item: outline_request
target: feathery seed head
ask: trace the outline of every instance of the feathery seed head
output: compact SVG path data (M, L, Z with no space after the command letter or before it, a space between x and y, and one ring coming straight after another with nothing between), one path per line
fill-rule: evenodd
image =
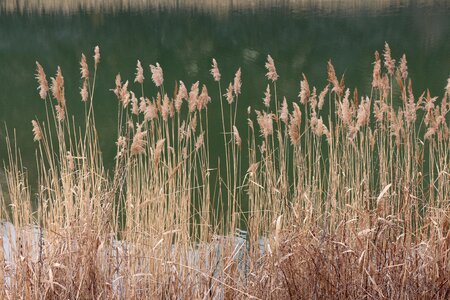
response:
M408 71L406 55L404 53L400 60L400 64L399 69L402 79L405 81L408 76Z
M197 108L197 104L199 92L199 81L196 81L191 87L191 89L189 93L189 99L188 101L189 111L192 112Z
M185 85L182 81L179 81L180 85L175 100L175 108L178 113L180 112L183 100L187 100L189 97L187 89Z
M307 103L308 98L310 95L310 91L309 84L305 75L303 74L302 73L303 79L300 83L300 91L299 95L300 101L303 105L306 105Z
M313 111L314 109L314 112L316 108L318 103L317 100L317 92L316 87L313 87L313 90L309 98L310 104Z
M46 99L49 88L45 73L43 68L36 60L36 67L37 65L35 77L37 79L39 86L38 88L40 97L44 100Z
M137 123L137 127L136 132L133 138L133 142L132 142L130 150L132 155L137 155L145 153L145 149L144 147L146 143L145 138L147 132L146 131L142 131L142 124Z
M163 84L164 79L163 78L163 71L159 63L156 63L156 66L152 65L150 65L150 69L152 74L152 80L155 84L158 88L159 87Z
M121 157L125 154L127 147L127 138L123 136L119 136L117 141L116 144L118 149L117 150L117 154L115 158L117 159Z
M375 53L375 60L374 64L373 73L372 87L377 88L381 87L381 62L380 58L379 53L377 50Z
M145 101L147 100L143 98L145 97L140 97L139 108L139 112L143 113L145 112L147 107L147 102L149 101Z
M120 102L121 90L122 86L121 77L120 73L118 73L115 78L115 86L116 86L114 90L113 91L116 96L119 100Z
M241 77L241 68L239 68L236 72L235 74L233 88L234 88L234 92L235 96L238 96L241 92L241 84L242 86Z
M226 90L227 93L223 96L227 96L226 97L227 102L231 105L232 104L234 100L233 93L233 86L231 82L230 81L228 88Z
M99 46L96 46L94 49L94 57L95 69L96 69L100 61L100 51Z
M292 115L290 117L290 122L288 130L288 132L291 142L292 145L297 145L299 141L300 137L301 116L301 111L299 107L296 103L292 103L294 108Z
M280 111L280 118L283 123L288 124L289 118L288 104L287 103L286 97L284 97L283 100Z
M389 78L387 74L384 74L382 78L381 79L378 84L380 84L377 86L381 89L382 93L384 99L387 99L389 95L390 87L390 83Z
M195 132L197 127L197 115L198 114L194 113L194 117L192 118L190 123L190 127L193 132Z
M83 53L81 59L80 64L80 68L81 78L86 80L87 79L89 78L89 71L88 66L85 55Z
M273 58L269 55L267 57L267 61L265 64L265 66L268 72L266 73L266 77L273 82L278 81L276 80L280 77L279 76L277 73Z
M266 96L263 99L264 106L265 105L268 109L270 106L271 94L270 90L270 86L268 83L266 90L264 94Z
M139 82L137 83L143 84L143 82L145 78L143 73L144 71L140 61L138 60L137 59L136 75L134 82Z
M447 84L445 89L448 97L450 97L450 76L447 80Z
M158 165L160 160L163 148L165 141L165 139L161 139L156 142L155 150L154 155L155 165Z
M120 91L120 101L121 101L124 108L126 108L128 105L130 101L130 94L128 90L128 81L126 81L123 85Z
M391 56L391 50L387 42L385 42L385 48L383 53L384 59L384 64L387 70L389 75L393 75L394 74L395 66L395 61Z
M325 98L328 92L329 85L328 83L319 95L318 106L318 107L320 111L323 107L325 100Z
M341 95L343 91L343 87L341 87L341 85L336 76L335 70L331 60L329 60L327 66L328 81L333 85L332 92L336 93L339 97Z
M206 108L207 104L211 101L211 98L209 97L207 89L205 85L203 85L202 88L201 94L199 95L197 103L197 109L200 111L205 108Z
M195 150L197 151L203 146L204 142L204 131L202 131L199 135L196 142L195 146Z
M238 147L242 147L241 146L242 141L237 128L233 124L233 133L236 145L238 145Z
M138 99L136 97L134 92L130 91L131 95L131 113L135 115L137 115L139 114L139 110ZM145 106L145 101L144 104Z
M87 102L88 98L88 91L87 84L87 80L84 80L83 83L83 85L81 89L80 88L80 93L82 102Z
M58 121L61 122L65 119L65 107L64 107L60 105L56 105L55 107L57 118Z
M358 128L363 126L368 125L369 121L370 113L370 100L367 96L364 100L363 98L361 102L359 105L357 116L357 126Z
M273 134L273 114L264 112L256 111L257 117L257 121L260 127L261 136L265 138L269 137L268 136Z
M32 131L34 136L34 141L40 141L42 138L43 137L41 129L37 121L33 120L31 122L33 127Z
M147 121L157 118L158 114L158 110L157 105L153 102L155 101L150 101L149 99L145 99L145 105L146 105L144 113L144 120ZM141 102L142 104L142 101Z
M211 68L210 72L213 77L215 81L220 81L221 77L220 71L219 70L218 65L215 59L213 57L212 62L212 70Z
M170 102L169 98L166 93L163 98L163 103L161 109L161 115L164 121L167 121L169 117L170 113Z
M58 65L57 69L57 73L55 79L53 76L51 79L52 83L51 85L51 89L53 96L57 101L60 107L63 109L65 108L65 104L64 83L64 77L62 76L62 72L60 67Z

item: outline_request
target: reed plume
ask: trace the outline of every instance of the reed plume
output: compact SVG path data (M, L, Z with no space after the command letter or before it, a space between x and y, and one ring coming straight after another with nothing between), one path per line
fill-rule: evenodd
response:
M50 88L52 92L53 96L57 101L59 106L63 109L65 108L65 103L64 82L64 77L62 76L62 72L60 67L58 65L56 76L51 78L51 86Z
M385 42L384 53L383 51L384 60L384 64L387 70L389 75L393 75L395 70L395 61L396 60L392 59L391 52L391 50L387 42Z
M382 84L381 65L381 61L378 50L375 53L375 60L374 64L373 71L372 87L377 88L381 88Z
M211 101L211 97L209 97L208 92L206 85L202 85L202 90L197 100L197 107L198 111L200 111L205 108L206 108L207 104Z
M300 101L303 105L307 105L307 101L310 95L310 91L309 84L305 75L303 74L302 73L303 79L300 83L300 91L299 95Z
M319 95L318 100L318 107L320 111L323 107L325 100L325 98L329 90L329 84L327 84L324 88Z
M142 99L141 102L141 112L145 113L144 114L144 120L147 121L153 120L157 118L158 116L158 109L154 101L150 101L149 99Z
M163 75L163 71L159 63L156 63L156 67L155 65L150 65L150 69L152 74L152 80L157 87L163 86L162 85L164 80Z
M31 121L33 129L32 130L34 137L34 141L38 141L42 140L43 137L41 129L37 121L33 120Z
M138 114L139 116L139 108L138 99L136 97L134 92L130 91L131 97L131 113L137 116ZM145 107L144 110L145 112ZM145 105L145 102L144 103Z
M238 129L233 124L233 133L236 145L239 147L241 147L242 142Z
M144 147L146 143L145 139L147 131L142 131L142 124L137 123L136 128L136 132L133 138L133 140L130 149L132 155L138 155L143 154L145 153L145 149Z
M120 102L121 98L122 81L120 73L118 73L115 78L115 89L112 90Z
M297 145L299 141L300 136L301 116L301 111L299 107L296 103L293 103L293 111L291 116L290 117L289 131L289 135L292 145Z
M39 85L38 88L40 97L44 100L46 99L49 88L45 73L43 68L36 60L36 67L37 65L35 78L37 79Z
M228 88L226 90L226 94L223 95L226 97L227 102L231 105L233 103L234 99L233 93L234 89L233 85L230 81Z
M80 88L80 93L82 102L87 102L89 94L88 93L88 84L86 80L84 80L83 83L83 85L81 89Z
M212 70L211 68L210 72L216 82L220 81L221 77L220 71L219 70L218 65L215 59L213 57L212 62Z
M280 111L280 119L283 123L288 124L289 120L289 115L288 106L287 102L286 97L283 97L283 100Z
M329 60L327 66L328 82L329 82L333 85L332 92L336 93L339 97L342 94L343 90L340 83L337 78L336 74L335 69L331 61L332 60Z
M269 108L270 106L271 95L270 88L269 84L268 83L266 90L264 94L263 102L266 107Z
M205 132L203 131L198 135L197 140L195 144L195 150L197 151L203 146L204 142L204 136Z
M83 54L82 54L80 62L80 68L81 78L86 80L89 79L89 71L88 66L85 55Z
M236 72L235 74L233 87L235 96L238 96L241 92L241 84L242 86L241 79L241 68L239 68Z
M189 93L189 97L188 101L189 111L192 112L197 108L197 104L199 92L199 80L192 85Z
M100 50L99 46L96 46L94 49L94 59L95 69L97 69L97 67L100 62Z
M277 73L275 65L273 58L269 55L267 57L267 61L265 64L265 66L267 70L266 77L273 82L277 81L279 77L279 76Z
M407 80L406 79L408 76L408 71L406 55L404 54L403 54L400 60L399 71L403 80Z
M186 87L182 80L179 83L178 93L177 93L174 105L177 112L180 113L183 101L184 100L188 100L189 98L188 92Z
M256 111L257 117L257 121L260 127L261 136L265 138L269 137L268 136L273 134L273 114L264 112Z
M136 74L134 82L139 82L137 83L143 84L144 79L145 79L144 75L144 71L140 61L138 60L137 59Z

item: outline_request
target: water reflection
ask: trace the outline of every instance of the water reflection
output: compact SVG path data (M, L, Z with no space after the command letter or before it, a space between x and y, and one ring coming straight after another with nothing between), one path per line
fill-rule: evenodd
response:
M283 7L293 12L301 12L306 11L318 13L322 15L331 13L348 14L365 12L371 14L390 13L394 13L399 9L407 7L448 9L450 5L448 1L444 0L373 0L369 1L353 0L318 0L314 1L308 0L245 0L241 1L225 0L142 0L138 1L122 0L108 0L104 1L90 0L3 0L0 4L0 10L8 12L15 12L28 13L32 12L43 13L58 13L73 14L81 11L96 12L114 12L128 11L141 12L147 10L153 10L166 9L175 10L182 9L216 13L220 15L226 15L233 11L240 10L255 11L268 8L277 7Z

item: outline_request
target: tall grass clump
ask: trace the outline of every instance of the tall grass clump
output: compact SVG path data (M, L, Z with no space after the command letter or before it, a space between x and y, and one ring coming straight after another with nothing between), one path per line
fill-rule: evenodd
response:
M217 60L213 59L210 72L216 84L214 88L195 82L188 88L183 81L177 82L173 93L167 92L160 63L151 64L145 73L142 61L137 61L135 79L123 80L118 73L112 91L117 99L117 125L116 156L112 173L107 172L100 149L93 106L100 55L99 47L95 47L93 66L83 54L80 63L81 80L80 97L86 108L81 123L69 114L62 69L58 67L55 77L48 79L42 66L37 62L38 91L47 112L31 123L36 146L37 192L33 196L14 136L7 136L8 161L5 165L7 189L0 194L4 234L1 240L0 257L4 263L0 271L1 297L93 299L102 298L134 299L149 298L203 299L258 298L413 298L446 299L450 293L449 243L450 157L449 140L450 78L441 99L427 91L415 96L404 54L397 63L392 57L390 47L386 43L382 56L376 51L372 81L372 89L362 96L346 87L343 77L339 78L332 62L328 62L328 85L317 88L310 84L306 75L302 74L298 99L287 99L277 93L278 75L274 59L269 55L266 62L268 84L259 110L248 109L248 128L238 128L237 111L243 109L241 69L224 85ZM210 101L218 101L220 105L224 157L214 157L210 150L208 109ZM157 90L150 95L147 82Z

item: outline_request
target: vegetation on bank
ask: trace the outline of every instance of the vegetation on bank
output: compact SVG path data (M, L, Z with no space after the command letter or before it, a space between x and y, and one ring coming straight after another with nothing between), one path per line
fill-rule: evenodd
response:
M117 75L112 91L117 98L117 152L113 174L106 173L99 145L94 110L96 79L100 64L100 49L95 47L93 64L82 54L80 98L85 104L85 112L81 122L70 115L64 91L65 85L62 69L58 66L56 76L49 79L38 62L36 74L40 96L47 113L31 122L35 140L38 189L36 195L31 195L26 171L13 135L6 138L9 155L5 168L7 190L0 193L1 217L14 225L15 233L7 232L1 240L0 257L5 262L0 271L1 297L93 299L102 298L138 299L151 297L192 299L215 298L395 298L447 299L449 295L450 191L450 159L449 138L450 78L441 99L425 91L418 96L413 92L405 54L396 63L386 43L382 55L376 52L372 77L372 89L365 94L346 88L343 76L338 76L331 61L328 62L328 85L315 88L303 74L298 98L289 101L277 92L278 75L274 61L269 54L266 65L268 84L262 100L263 110L255 110L245 105L245 99L240 99L242 82L239 68L230 83L222 79L217 61L213 59L211 73L218 86L208 87L197 82L188 87L180 80L172 93L166 89L162 67L157 63L146 72L138 60L133 83ZM220 101L223 157L213 157L209 130L208 105L211 101ZM248 128L237 128L236 110L248 110ZM147 93L149 78L158 89L156 96Z

